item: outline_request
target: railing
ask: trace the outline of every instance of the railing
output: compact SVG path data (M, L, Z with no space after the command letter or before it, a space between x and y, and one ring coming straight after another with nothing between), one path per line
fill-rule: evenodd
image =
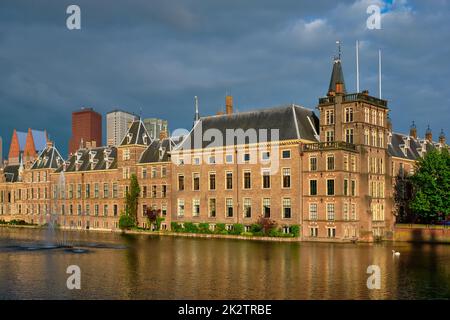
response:
M352 151L356 151L356 145L350 143L339 141L334 141L332 142L323 142L308 144L304 144L303 146L303 150L306 151L317 151L329 149L344 149Z
M357 101L359 100L368 102L382 107L387 108L387 101L382 99L375 98L375 97L360 93L354 93L350 94L344 95L342 101L345 102ZM335 102L335 96L329 96L331 97L327 97L319 98L319 105L324 104L330 104Z

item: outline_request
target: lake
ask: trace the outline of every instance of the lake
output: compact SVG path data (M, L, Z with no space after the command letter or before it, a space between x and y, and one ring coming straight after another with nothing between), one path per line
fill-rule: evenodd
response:
M70 231L1 227L0 232L0 299L265 299L269 300L288 299L450 299L450 245L396 243L362 244L310 243L271 242L142 235L127 235L86 231ZM81 290L69 290L65 284L69 276L66 272L69 265L78 265L81 271ZM368 289L366 283L369 276L366 269L371 265L380 266L380 289ZM399 257L392 256L393 249L402 253Z

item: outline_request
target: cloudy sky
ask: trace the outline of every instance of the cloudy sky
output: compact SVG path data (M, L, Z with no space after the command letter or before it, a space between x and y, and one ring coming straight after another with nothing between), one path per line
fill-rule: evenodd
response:
M41 0L37 1L0 0L0 134L4 141L4 155L7 151L13 128L24 131L29 127L47 130L62 153L66 154L70 136L71 112L83 106L90 106L103 114L116 107L136 113L141 109L144 117L156 116L169 120L169 129L190 128L193 116L193 96L199 96L201 115L214 114L223 108L226 93L233 94L236 108L241 111L293 102L314 109L318 98L326 95L337 38L342 42L342 57L347 90L355 92L355 41L360 39L361 88L377 96L377 52L380 47L383 52L383 98L388 99L395 131L407 132L411 121L415 120L421 137L429 123L436 138L441 128L450 136L450 73L449 62L450 56L449 1L391 0L308 1L292 0L231 0L221 1L199 0L130 0L126 1L98 0ZM81 7L81 30L67 30L66 25L66 9L72 3ZM366 27L367 7L377 3L382 9L381 30L370 30Z

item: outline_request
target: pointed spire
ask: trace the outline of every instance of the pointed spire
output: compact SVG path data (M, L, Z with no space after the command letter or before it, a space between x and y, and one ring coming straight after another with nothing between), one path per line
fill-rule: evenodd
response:
M341 48L340 41L336 41L336 42L338 46L338 56L335 56L333 66L330 82L328 91L328 95L334 95L338 93L342 94L346 94L345 83L344 78L341 61Z
M429 124L425 133L425 139L429 141L430 142L432 142L432 132L430 127Z
M410 136L416 139L417 137L417 129L414 121L412 121L412 123L410 127Z
M199 114L198 99L198 98L196 95L194 98L195 108L194 125L198 122L200 118Z
M444 132L442 128L439 136L439 142L441 145L445 145L446 141L446 137Z

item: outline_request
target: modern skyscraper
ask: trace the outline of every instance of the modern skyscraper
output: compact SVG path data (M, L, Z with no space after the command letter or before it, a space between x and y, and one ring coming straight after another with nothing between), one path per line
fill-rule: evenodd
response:
M165 120L154 118L148 118L143 120L144 125L147 131L152 139L159 139L161 131L169 132L168 131L168 124L167 120Z
M113 110L107 114L107 145L112 146L118 146L121 142L125 135L130 125L133 121L138 119L138 117L131 113L120 110Z
M80 110L72 113L72 136L69 143L69 155L77 151L81 145L87 142L92 145L101 146L102 144L102 116L91 108L84 108L84 107Z

